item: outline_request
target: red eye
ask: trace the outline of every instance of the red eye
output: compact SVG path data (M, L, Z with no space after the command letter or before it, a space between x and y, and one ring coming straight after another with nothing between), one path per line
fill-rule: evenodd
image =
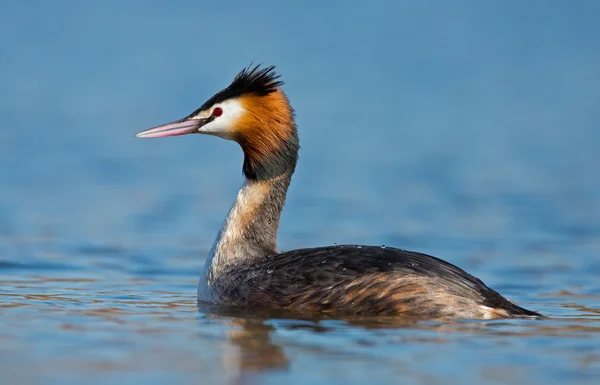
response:
M223 111L220 107L215 107L217 108L214 108L212 112L212 116L218 117L222 115Z

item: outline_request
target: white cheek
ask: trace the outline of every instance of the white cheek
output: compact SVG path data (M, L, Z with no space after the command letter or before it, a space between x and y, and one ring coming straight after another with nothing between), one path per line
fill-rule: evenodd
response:
M229 139L234 130L236 123L245 111L241 103L237 99L232 99L214 105L211 110L217 107L221 108L223 112L221 116L217 117L211 122L203 126L199 130L199 132L223 137Z

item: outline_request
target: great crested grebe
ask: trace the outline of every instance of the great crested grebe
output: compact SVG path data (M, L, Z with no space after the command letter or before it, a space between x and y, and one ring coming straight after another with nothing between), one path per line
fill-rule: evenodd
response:
M450 263L425 254L388 247L348 245L338 245L277 252L276 235L289 184L298 159L299 143L293 110L281 87L283 83L272 66L262 68L258 65L242 69L228 87L215 94L200 107L185 118L138 133L137 138L163 137L196 133L212 135L236 141L244 152L243 172L245 181L212 247L201 276L198 291L198 301L252 308L287 309L302 312L323 312L344 315L377 315L432 319L455 318L489 319L519 317L538 317L542 315L518 306L485 285L482 281Z

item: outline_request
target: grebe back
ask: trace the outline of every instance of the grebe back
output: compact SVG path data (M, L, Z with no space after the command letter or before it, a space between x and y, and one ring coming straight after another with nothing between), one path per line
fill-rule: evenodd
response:
M244 152L243 170L245 181L215 241L201 275L198 291L198 301L245 307L263 307L308 312L324 312L337 314L382 315L436 319L459 318L489 319L519 317L540 317L537 313L518 306L488 287L480 280L448 262L428 255L390 247L343 245L303 249L279 253L276 246L276 235L288 188L298 159L299 143L293 110L281 88L283 83L273 67L254 66L243 69L228 87L215 94L199 108L185 118L138 133L136 137L162 137L198 133L212 135L236 141Z

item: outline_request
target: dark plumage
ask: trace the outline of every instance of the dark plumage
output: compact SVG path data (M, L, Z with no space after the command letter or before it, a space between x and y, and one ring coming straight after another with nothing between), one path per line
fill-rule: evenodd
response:
M422 318L480 318L537 317L541 315L516 305L485 285L482 281L450 263L425 254L388 247L341 245L295 250L269 256L260 261L235 266L224 274L225 279L214 281L214 288L225 303L249 307L285 308L296 311L331 312L343 314L400 316Z

